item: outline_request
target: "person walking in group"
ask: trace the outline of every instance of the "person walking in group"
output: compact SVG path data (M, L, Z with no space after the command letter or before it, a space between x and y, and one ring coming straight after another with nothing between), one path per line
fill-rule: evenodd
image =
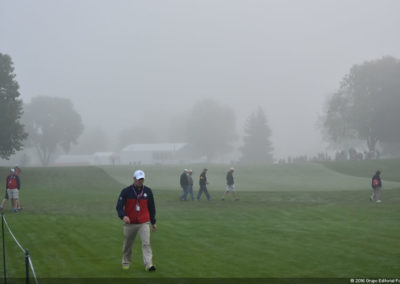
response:
M184 170L180 177L180 185L182 188L183 189L183 193L180 197L181 200L185 201L187 199L188 189L188 171L189 170L185 169Z
M378 169L375 174L372 178L372 182L371 184L373 191L372 195L370 197L370 201L375 201L378 203L382 202L381 201L380 197L381 193L382 183L381 176L380 178L381 173Z
M19 185L18 189L19 191L19 195L20 195L21 183L21 169L17 166L13 169L15 169L15 172L19 179ZM20 211L24 208L20 205L20 198L21 197L19 196L16 202L17 210Z
M8 193L8 189L9 177L13 174L15 173L15 169L11 167L10 172L6 177L6 178L5 195L3 200L2 201L0 206L0 210L2 211L6 203L9 199Z
M189 169L188 172L187 176L188 184L187 189L187 193L190 194L191 199L193 202L194 198L193 187L193 182L192 173L193 173L192 169Z
M123 248L122 267L125 271L130 267L133 244L137 234L140 236L142 243L143 262L147 271L155 271L156 269L152 261L152 251L150 241L150 222L153 232L157 230L155 217L156 213L155 204L152 190L144 185L145 173L141 170L134 171L133 180L133 184L123 189L120 194L118 199L116 208L118 215L124 222L124 237Z
M226 180L226 190L225 190L223 195L221 199L221 200L225 200L226 194L231 191L236 201L240 200L239 199L236 192L234 182L233 176L234 168L230 168L228 172L227 171Z
M197 200L200 200L200 198L203 192L204 192L207 198L207 200L210 200L210 196L208 192L207 185L208 183L206 175L208 170L207 168L204 168L200 176L199 181L199 187L200 185L199 191L197 196Z

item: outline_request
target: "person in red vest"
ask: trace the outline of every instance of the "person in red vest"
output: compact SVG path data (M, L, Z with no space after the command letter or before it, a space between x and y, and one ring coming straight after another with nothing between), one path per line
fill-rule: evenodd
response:
M11 211L14 212L18 212L20 208L19 207L19 191L21 184L19 175L21 171L19 167L15 167L17 168L12 168L6 178L6 193L4 198L0 206L0 209L3 210L3 208L8 199L11 199L12 207Z
M141 170L134 171L133 180L133 184L123 189L120 194L118 199L116 208L119 218L124 222L124 237L122 263L122 269L126 270L130 267L133 243L138 233L142 242L142 251L144 264L147 271L155 271L156 269L152 261L152 251L150 243L150 223L154 233L157 229L155 216L156 212L153 194L151 189L144 185L145 173Z

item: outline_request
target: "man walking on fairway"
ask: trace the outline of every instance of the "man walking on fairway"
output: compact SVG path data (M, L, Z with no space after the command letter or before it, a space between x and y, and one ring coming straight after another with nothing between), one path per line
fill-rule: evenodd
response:
M225 200L226 194L231 191L236 201L240 200L239 199L236 192L234 182L233 176L234 168L230 168L228 172L227 171L226 182L226 189L221 199L221 200Z
M207 186L208 182L207 179L206 174L208 170L207 168L204 168L200 176L199 180L199 184L200 188L197 196L197 200L200 200L200 198L203 192L204 192L207 198L207 200L210 200L210 196L208 192Z
M147 271L155 271L156 269L152 262L152 251L150 243L150 222L153 232L157 230L155 215L156 213L154 200L152 190L144 185L145 173L141 170L134 171L133 180L133 184L123 189L120 194L118 199L116 208L118 215L124 222L124 238L123 247L122 268L125 270L129 269L131 261L133 243L138 233L142 242L142 249L144 265Z
M183 173L180 176L180 184L183 190L183 194L180 197L180 199L185 201L187 199L188 189L188 169L184 169Z
M370 197L370 201L374 201L374 200L378 203L380 203L381 202L380 197L382 185L382 181L380 176L381 174L381 173L378 169L375 174L372 178L372 182L371 184L373 191L372 195Z
M193 173L192 169L190 169L189 168L187 177L188 183L187 190L188 194L190 194L191 199L193 202L194 198L193 187L193 182L192 173Z

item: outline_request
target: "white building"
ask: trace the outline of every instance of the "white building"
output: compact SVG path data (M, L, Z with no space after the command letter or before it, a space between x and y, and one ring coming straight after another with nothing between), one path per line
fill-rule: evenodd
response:
M130 165L135 164L174 164L179 163L179 156L178 152L183 149L186 143L160 143L158 144L132 144L127 146L120 151L120 160L121 164L126 164Z

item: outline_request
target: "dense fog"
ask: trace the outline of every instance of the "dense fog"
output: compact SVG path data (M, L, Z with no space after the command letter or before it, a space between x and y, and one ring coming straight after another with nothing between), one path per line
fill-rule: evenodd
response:
M338 89L341 81L353 65L390 55L400 58L399 16L400 0L340 0L262 1L232 0L208 1L166 0L162 1L94 0L55 1L49 0L1 0L0 5L0 52L12 56L22 99L26 104L34 97L39 95L69 98L80 115L86 130L100 136L106 133L109 143L104 150L113 150L121 146L119 140L123 131L136 131L138 136L148 135L155 142L186 142L175 128L183 127L195 104L205 99L212 99L221 105L225 105L234 111L239 145L245 119L260 106L265 111L272 134L274 157L278 159L293 155L313 155L327 149L317 128L318 118L323 111L327 97Z

